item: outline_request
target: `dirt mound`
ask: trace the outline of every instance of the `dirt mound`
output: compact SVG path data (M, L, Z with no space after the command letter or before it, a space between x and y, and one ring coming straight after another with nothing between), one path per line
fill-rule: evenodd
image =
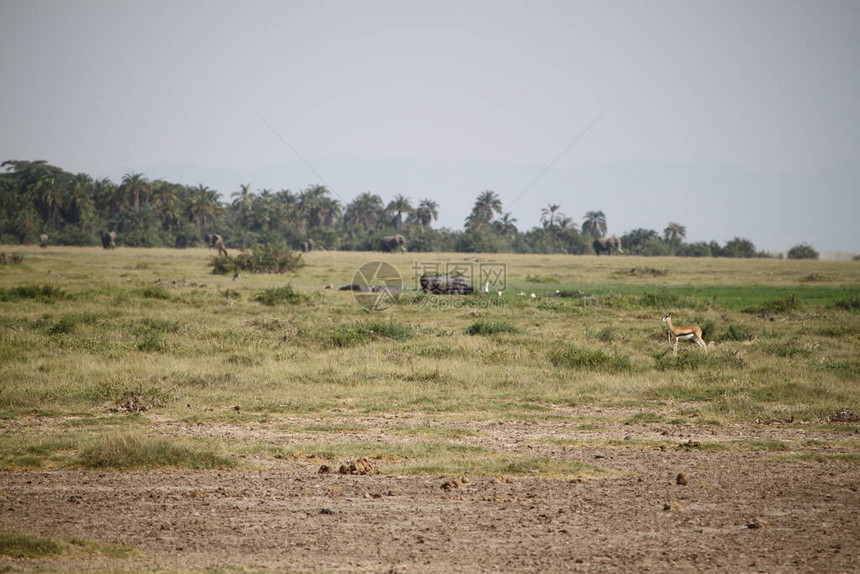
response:
M341 465L338 471L339 474L362 475L379 474L379 470L377 468L370 460L365 457L362 457L353 462L348 462Z

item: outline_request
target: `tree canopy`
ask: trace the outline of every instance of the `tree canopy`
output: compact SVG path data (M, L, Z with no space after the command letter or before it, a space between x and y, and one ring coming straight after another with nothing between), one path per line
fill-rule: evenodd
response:
M143 173L126 173L119 183L68 172L45 161L8 160L2 163L5 173L0 173L0 243L37 243L40 233L50 234L50 245L98 245L103 231L118 231L120 246L183 247L202 245L207 234L218 234L233 248L245 249L261 244L283 243L295 249L306 239L313 239L320 248L348 250L374 250L383 236L399 233L406 237L409 251L511 252L593 254L592 240L608 234L607 214L598 210L585 212L581 233L574 221L565 215L561 204L551 203L540 210L540 225L529 230L518 229L515 215L504 211L499 193L488 189L478 193L462 230L436 229L432 225L439 219L440 203L427 197L416 201L400 193L387 201L369 190L342 204L325 185L311 185L298 191L257 189L246 183L227 193L229 200L223 202L220 193L202 184L192 186L147 178ZM634 229L620 235L626 253L645 255L764 257L748 239L736 237L721 247L716 241L687 244L687 227L670 221L661 234L651 229ZM788 254L794 258L818 256L812 247L801 243Z

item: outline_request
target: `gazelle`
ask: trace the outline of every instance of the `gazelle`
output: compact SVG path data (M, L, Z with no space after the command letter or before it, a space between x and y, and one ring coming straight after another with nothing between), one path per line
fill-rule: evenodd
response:
M662 322L667 326L669 343L671 347L672 343L672 337L674 337L673 356L677 354L678 339L691 340L707 351L707 345L702 338L702 331L700 327L696 326L673 326L671 319L671 314L667 314L662 318Z

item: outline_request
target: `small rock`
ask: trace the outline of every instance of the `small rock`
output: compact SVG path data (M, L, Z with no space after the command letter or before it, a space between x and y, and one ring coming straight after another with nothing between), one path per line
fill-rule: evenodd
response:
M663 509L665 511L672 511L681 512L687 509L686 508L685 505L677 501L671 500L664 504Z
M762 528L769 525L768 521L758 518L754 518L745 526L749 529L757 529Z
M676 480L676 484L685 486L688 484L688 480L686 475L682 472L677 475Z
M333 471L331 467L327 465L323 464L324 465L321 465L318 471L318 474L331 474Z

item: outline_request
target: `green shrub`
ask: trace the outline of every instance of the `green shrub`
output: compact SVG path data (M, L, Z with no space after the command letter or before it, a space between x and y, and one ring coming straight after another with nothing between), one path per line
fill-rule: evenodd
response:
M465 329L465 333L469 335L480 335L485 336L502 333L519 333L521 330L511 323L505 322L477 321Z
M7 288L0 288L0 301L5 302L26 299L37 300L43 302L50 302L56 300L63 300L69 298L67 294L61 289L48 284L44 284L40 286L22 286Z
M734 324L730 324L726 332L715 339L720 342L727 341L749 341L755 338L755 336L749 328Z
M792 247L787 254L787 259L818 259L820 254L811 246L805 243L801 243Z
M241 253L235 256L217 257L213 259L213 274L228 274L242 271L252 273L274 273L279 274L287 272L294 272L305 265L300 253L292 251L289 247L282 244L270 244L262 245L258 244L254 246L250 252Z
M631 371L633 367L628 356L610 355L601 351L577 348L570 346L554 349L548 357L553 366L573 369L594 370L609 372Z
M268 306L272 306L280 304L292 304L290 305L300 304L308 300L308 296L299 292L294 290L290 283L280 288L270 288L263 291L254 296L254 300Z

